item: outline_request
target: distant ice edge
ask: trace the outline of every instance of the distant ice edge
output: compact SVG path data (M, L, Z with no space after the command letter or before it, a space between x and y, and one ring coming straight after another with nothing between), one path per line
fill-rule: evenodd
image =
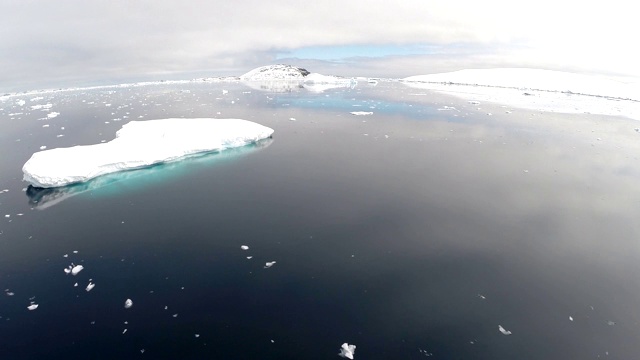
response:
M132 121L124 125L116 134L115 139L105 143L52 149L34 153L22 168L23 179L35 187L44 188L59 187L87 181L102 175L128 170L142 168L161 163L179 160L194 154L223 150L252 144L272 136L274 129L243 119L186 118L170 118L144 121Z

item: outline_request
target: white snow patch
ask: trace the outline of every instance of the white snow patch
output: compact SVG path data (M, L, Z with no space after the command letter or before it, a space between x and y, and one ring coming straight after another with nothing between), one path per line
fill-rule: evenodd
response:
M339 355L342 357L350 359L354 359L354 354L356 347L355 345L350 345L347 343L343 343L341 346Z
M37 187L56 187L89 180L102 175L125 170L147 167L154 164L178 160L190 155L205 152L218 151L250 144L269 137L273 134L274 130L256 123L239 119L213 119L207 118L185 119L173 118L169 119L142 121L132 121L126 124L117 132L114 140L105 143L67 148L58 148L34 153L30 159L23 165L24 180Z

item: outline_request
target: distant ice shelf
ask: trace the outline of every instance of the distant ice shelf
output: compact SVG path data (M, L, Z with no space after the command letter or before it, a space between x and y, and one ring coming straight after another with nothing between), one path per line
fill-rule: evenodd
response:
M155 164L175 161L191 155L228 149L248 145L271 136L275 130L250 121L238 119L225 119L197 118L191 119L171 118L145 121L132 121L124 125L116 134L116 139L106 143L52 149L34 153L23 167L24 180L36 187L45 188L58 187L87 181L105 174L147 167Z
M618 116L640 119L640 80L632 78L613 78L595 75L589 75L539 69L519 68L497 68L495 69L468 69L445 73L412 76L401 80L407 85L414 88L427 89L449 94L469 100L498 103L518 108L567 113L588 113Z

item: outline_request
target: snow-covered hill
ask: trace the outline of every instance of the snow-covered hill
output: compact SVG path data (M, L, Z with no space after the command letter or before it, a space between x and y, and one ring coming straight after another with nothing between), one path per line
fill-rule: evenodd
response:
M240 76L240 80L245 81L249 86L263 90L274 91L291 91L295 89L305 89L316 92L321 92L332 88L349 87L354 87L358 82L354 79L309 72L305 69L289 65L279 64L277 65L269 65L256 68Z
M269 65L256 68L240 76L240 79L246 81L282 80L303 80L305 76L309 75L311 73L305 69L290 65L280 64Z

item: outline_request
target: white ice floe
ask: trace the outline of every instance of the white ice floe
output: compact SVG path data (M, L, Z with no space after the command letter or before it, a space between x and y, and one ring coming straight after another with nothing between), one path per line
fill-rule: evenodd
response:
M222 150L247 145L269 137L273 134L274 130L256 123L239 119L213 119L207 118L185 119L172 118L168 119L141 121L132 121L126 124L117 132L114 140L104 143L66 148L59 148L37 152L23 165L24 180L36 187L58 187L80 182L84 182L102 175L126 170L146 167L160 163L174 161L195 154Z
M270 262L266 262L265 266L263 267L265 268L269 268L273 266L276 262L277 261L272 261Z
M127 309L132 307L133 305L133 303L131 299L127 299L125 302L124 307L127 308Z
M341 346L339 355L345 358L352 359L354 359L354 354L356 347L355 345L350 345L347 343L343 343Z
M243 250L247 250L250 248L248 246L244 245L242 245L241 248Z
M48 114L47 113L47 118L51 119L56 117L60 115L60 113L56 112L52 112Z
M84 269L85 268L81 265L74 265L73 263L63 270L67 274L77 275L78 273Z
M96 285L91 282L90 281L85 290L88 292L92 290L95 286Z
M511 335L512 333L511 331L507 330L503 327L500 324L498 330L504 335Z
M27 309L31 311L32 311L38 308L39 305L37 304L32 304L28 306Z
M612 78L539 69L513 68L500 68L496 69L469 69L446 73L413 76L403 79L404 84L416 88L429 89L467 99L471 105L478 105L482 101L504 104L519 108L567 113L591 113L640 119L640 79L630 78Z
M353 115L362 116L371 115L374 113L372 112L359 111L355 111L353 112L349 112Z

